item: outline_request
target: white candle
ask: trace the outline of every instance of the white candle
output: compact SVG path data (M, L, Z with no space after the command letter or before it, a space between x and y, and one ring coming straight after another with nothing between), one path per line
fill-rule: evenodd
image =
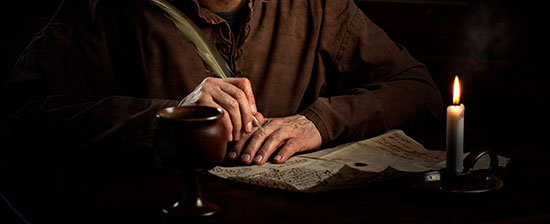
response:
M457 75L455 78L453 90L453 105L447 107L447 118L446 141L446 167L448 171L452 174L459 174L463 172L463 150L464 128L464 116L465 108L463 104L458 105L460 98L460 87Z

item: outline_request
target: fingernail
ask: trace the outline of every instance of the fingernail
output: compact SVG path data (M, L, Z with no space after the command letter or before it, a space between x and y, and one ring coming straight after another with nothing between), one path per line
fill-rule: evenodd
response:
M277 160L281 160L282 158L282 156L278 155L277 155L272 159Z
M230 152L229 157L229 158L233 160L236 159L237 155L237 153L235 152Z
M263 159L263 156L261 155L256 155L254 159L254 161L259 162Z
M242 154L241 160L247 162L249 161L251 156L248 154L244 154L243 156Z
M229 139L229 141L233 141L233 136L234 135L230 134Z
M248 132L248 133L252 131L252 124L250 121L246 126L246 132Z
M255 104L252 104L251 107L251 109L254 113L257 112L257 109Z

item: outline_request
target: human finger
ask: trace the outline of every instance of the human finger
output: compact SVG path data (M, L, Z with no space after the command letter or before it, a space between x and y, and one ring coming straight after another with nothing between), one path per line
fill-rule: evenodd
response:
M231 148L229 153L228 156L229 159L234 160L238 159L244 147L249 141L249 139L253 136L254 132L259 128L255 127L252 132L248 133L244 133L241 135L241 139ZM259 112L258 111L255 115L256 119L258 120L260 124L263 124L266 120L263 115Z
M265 163L273 153L291 137L291 133L286 130L284 130L284 127L278 129L267 137L261 147L255 154L253 159L253 163L257 165L261 165Z
M284 145L278 152L276 156L274 157L272 161L277 164L283 163L287 161L291 156L298 152L302 152L303 148L295 139L289 139Z
M255 132L252 132L248 133L243 133L241 136L240 140L238 141L229 149L230 151L228 155L228 158L231 160L236 160L240 157L242 150L244 147L246 143L247 143L254 133Z
M223 124L226 128L228 137L228 141L233 141L233 136L232 132L233 126L230 117L229 113L222 107L216 103L211 99L208 100L202 99L198 102L198 105L208 106L222 109L223 113L223 117L222 120ZM210 96L206 96L204 97L208 97Z
M251 83L249 79L247 78L241 77L243 78L230 78L224 79L236 86L244 92L247 98L252 113L256 113L257 109Z
M244 90L239 87L234 85L230 82L226 83L220 84L220 88L225 92L235 99L238 103L240 114L242 129L247 133L251 132L253 127L253 116L249 101L247 95Z
M255 156L258 150L263 144L266 138L272 134L278 127L282 120L275 118L268 121L264 127L264 132L258 129L254 132L242 153L240 158L241 162L246 164L250 164Z
M263 124L266 120L262 113L258 112L257 111L255 115L254 113L254 116L260 124ZM257 125L255 124L254 124L255 126Z
M242 125L241 113L240 109L239 102L220 88L213 86L213 90L206 90L210 92L210 93L214 101L222 107L229 115L232 127L232 140L237 142L240 138Z

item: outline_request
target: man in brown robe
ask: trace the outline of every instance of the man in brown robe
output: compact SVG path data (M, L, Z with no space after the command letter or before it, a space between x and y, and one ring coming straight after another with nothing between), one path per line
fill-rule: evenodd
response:
M221 80L208 73L193 45L183 40L172 23L165 17L160 9L145 0L105 0L73 1L67 0L52 20L30 43L14 68L3 94L7 118L3 125L3 150L27 156L59 155L73 159L94 158L131 158L135 155L153 158L152 136L155 132L155 111L178 104L219 106L226 112L224 123L228 129L228 140L234 142L227 157L246 164L281 163L297 152L312 150L328 145L366 138L393 128L409 128L438 117L442 107L441 96L424 65L413 59L403 47L393 42L381 29L371 22L351 0L182 0L170 1L198 25L226 60L234 74L234 78ZM253 115L262 122L266 132L258 131L252 121Z

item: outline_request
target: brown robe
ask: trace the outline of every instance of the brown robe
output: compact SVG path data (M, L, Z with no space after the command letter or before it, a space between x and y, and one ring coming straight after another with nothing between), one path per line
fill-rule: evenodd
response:
M30 145L37 152L52 146L65 154L102 155L113 153L150 155L155 126L154 113L161 108L175 105L195 88L205 77L210 76L192 44L186 42L179 37L175 27L156 7L143 0L68 1L57 15L26 49L14 69L3 94L8 117L3 126L3 143L12 150L17 151ZM351 0L291 0L249 1L250 15L240 31L232 32L225 21L209 10L201 7L195 0L180 0L172 2L201 28L227 61L237 77L246 77L251 81L258 109L267 117L280 117L300 113L310 119L320 131L324 145L366 138L389 129L411 127L440 116L442 105L441 96L424 65L413 59L403 47L395 43L377 26L371 22Z

